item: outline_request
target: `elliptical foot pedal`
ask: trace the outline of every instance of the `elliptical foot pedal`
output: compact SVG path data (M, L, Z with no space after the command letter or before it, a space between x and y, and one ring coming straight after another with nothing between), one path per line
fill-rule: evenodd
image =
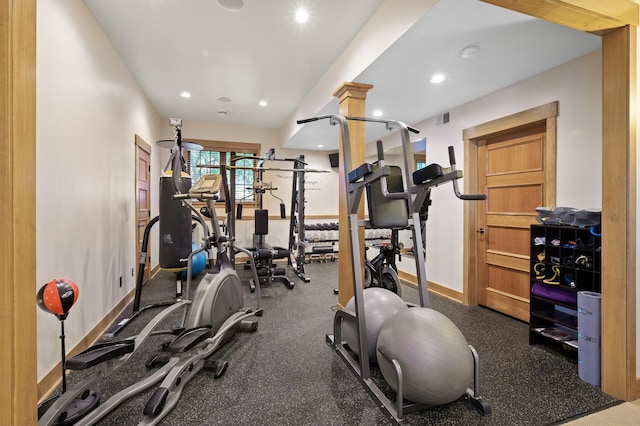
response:
M65 407L65 411L60 415L54 424L56 426L66 426L75 424L77 422L99 406L100 402L100 398L98 393L90 389L87 389ZM48 399L38 406L38 419L40 419L49 408L60 396L58 395Z
M71 358L67 360L65 365L67 369L74 370L83 370L94 366L106 361L112 360L133 352L135 348L135 341L130 339L116 342L110 342L97 344L91 347Z
M146 369L147 368L152 368L159 365L164 365L168 363L171 357L167 354L156 354L149 358L145 364Z
M211 325L205 325L183 331L175 340L170 343L166 350L172 353L182 353L187 351L200 344L212 336Z
M143 414L146 416L156 416L160 414L165 405L167 398L169 394L169 389L161 387L157 389L152 396L148 401L143 410Z
M206 371L212 371L214 374L214 378L217 379L224 375L228 367L228 361L214 360L206 360L202 368Z

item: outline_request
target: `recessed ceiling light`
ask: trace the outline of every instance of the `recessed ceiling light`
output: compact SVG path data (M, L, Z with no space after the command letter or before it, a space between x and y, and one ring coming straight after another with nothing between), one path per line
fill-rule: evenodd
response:
M462 58L466 59L470 59L474 57L478 54L479 50L479 46L467 46L462 50L460 54Z
M300 23L304 23L308 21L309 17L308 13L306 10L302 9L298 9L296 12L295 17L296 21Z
M445 74L436 74L431 77L430 82L434 84L439 84L445 81L446 79L447 78L443 75Z
M229 11L237 11L241 9L244 5L243 0L218 0L219 5L223 8Z
M184 98L189 98L191 97L191 93L186 91L184 91L180 93L180 96Z
M374 117L379 117L383 116L383 111L379 110L374 110L372 113Z
M322 148L325 146L322 144L317 145L318 148Z
M224 102L231 102L231 98L225 96L221 96L217 98L219 100L217 101Z
M227 110L219 110L216 112L220 115L225 116L229 114L229 111Z
M267 101L263 100L261 100L260 102L259 100L259 105L262 107L266 107L268 105Z

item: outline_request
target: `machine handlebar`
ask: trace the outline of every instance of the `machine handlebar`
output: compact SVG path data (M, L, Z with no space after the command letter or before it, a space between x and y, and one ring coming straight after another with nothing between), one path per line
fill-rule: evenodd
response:
M385 124L388 126L393 126L401 123L396 121L371 118L363 117L345 116L345 120L358 121L375 122ZM321 120L326 119L330 119L336 117L335 115L320 115L322 116L308 117L310 118L301 119L296 121L297 124L303 124ZM421 132L419 130L410 126L404 125L410 132L418 134Z
M453 146L449 146L448 148L449 158L450 165L454 168L455 168L456 162L455 158L455 154Z
M385 124L389 130L400 125L407 128L407 130L413 133L418 134L421 132L417 129L400 122L392 120L387 120L372 118L363 117L345 116L346 120L357 121L373 122Z
M299 124L303 124L321 120L322 119L330 118L332 116L328 115L324 115L326 116L317 116L304 119L297 120L296 123Z
M194 193L188 192L190 193L183 193L175 194L173 195L173 199L178 200L182 200L194 198L195 199L208 199L217 200L218 197L217 194L207 193Z
M460 194L457 178L452 181L454 192L456 197L462 200L484 200L487 198L486 194ZM456 165L455 154L453 146L449 146L448 149L450 165L452 171L456 171Z
M377 140L376 145L377 143L377 152L379 162L384 160L384 153L383 144L382 140Z
M459 199L464 200L486 200L487 197L486 194L463 194L457 193L456 195Z

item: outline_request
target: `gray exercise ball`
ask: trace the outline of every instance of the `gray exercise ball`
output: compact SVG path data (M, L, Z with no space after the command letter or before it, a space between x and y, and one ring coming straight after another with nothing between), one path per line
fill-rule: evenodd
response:
M455 324L444 315L432 309L419 307L413 307L398 313L383 324L378 337L377 346L377 358L380 369L385 379L394 391L397 391L397 376L395 368L391 360L395 359L400 365L403 377L403 393L405 399L430 406L440 405L454 401L463 395L473 382L473 355L465 338Z
M393 292L379 287L371 287L363 290L363 302L365 314L368 352L370 362L377 362L376 351L376 343L380 329L385 321L393 316L401 310L408 309L405 301L399 296ZM350 349L359 356L359 348L355 324L343 321L342 328L342 336L349 346ZM353 296L345 307L345 311L355 314L355 298Z

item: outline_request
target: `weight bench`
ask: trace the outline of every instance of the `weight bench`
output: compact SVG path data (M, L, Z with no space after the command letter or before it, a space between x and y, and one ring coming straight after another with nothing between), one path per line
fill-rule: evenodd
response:
M254 217L255 226L253 246L253 250L257 253L270 253L269 257L259 256L256 262L257 273L259 282L255 283L253 279L250 282L250 288L251 292L255 291L255 285L269 285L273 282L278 282L283 284L290 289L294 289L294 283L287 278L285 268L278 267L272 262L275 260L289 258L290 251L281 247L273 247L266 243L264 238L268 233L268 210L264 209L256 209Z

